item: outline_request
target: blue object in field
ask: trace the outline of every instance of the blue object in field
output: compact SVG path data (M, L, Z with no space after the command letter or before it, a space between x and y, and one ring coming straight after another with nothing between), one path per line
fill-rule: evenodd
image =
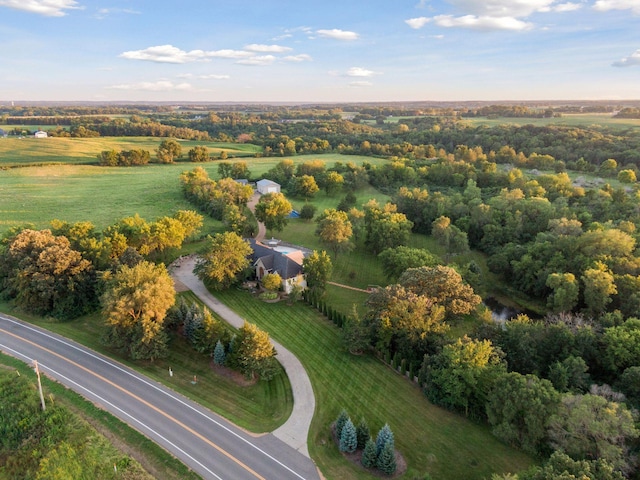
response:
M299 218L300 216L299 212L295 210L292 210L290 214L289 213L289 218Z

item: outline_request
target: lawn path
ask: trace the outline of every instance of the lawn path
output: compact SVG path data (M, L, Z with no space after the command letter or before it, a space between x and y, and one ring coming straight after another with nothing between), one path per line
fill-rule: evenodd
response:
M301 453L310 458L307 443L311 421L315 410L315 398L310 380L300 361L289 351L280 344L271 340L277 352L277 358L285 370L291 385L293 396L293 410L287 422L274 431L273 435ZM213 296L199 279L193 274L196 258L192 256L183 258L173 266L171 273L174 279L189 289L208 307L233 326L240 329L245 320Z

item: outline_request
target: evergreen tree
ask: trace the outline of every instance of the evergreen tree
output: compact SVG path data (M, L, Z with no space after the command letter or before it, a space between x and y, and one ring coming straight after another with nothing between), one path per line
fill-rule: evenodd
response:
M385 424L380 430L377 435L376 442L376 455L379 457L382 451L388 443L389 445L390 443L392 451L394 448L394 435L388 424Z
M366 468L374 468L377 462L376 451L376 445L373 439L369 438L366 443L364 449L361 459L361 464Z
M380 454L377 459L376 465L379 470L386 475L390 475L394 474L397 468L397 463L395 457L395 453L393 445L393 441L389 443L386 443Z
M349 417L343 426L340 437L339 448L341 452L352 453L356 450L357 446L357 437L356 428Z
M369 428L367 423L364 417L362 417L359 423L356 428L357 440L357 449L364 449L367 443L371 436Z
M214 364L219 365L224 365L226 356L224 346L220 340L218 340L215 347L213 355L213 358Z
M349 416L345 409L342 409L342 410L336 420L335 425L335 430L337 438L340 439L341 437L342 430L346 422L349 418Z

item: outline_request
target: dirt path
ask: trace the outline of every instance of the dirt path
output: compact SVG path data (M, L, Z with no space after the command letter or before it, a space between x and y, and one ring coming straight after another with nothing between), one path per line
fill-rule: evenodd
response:
M336 286L347 289L365 293L371 293L369 292L371 291L359 288L333 282L329 281L326 283Z

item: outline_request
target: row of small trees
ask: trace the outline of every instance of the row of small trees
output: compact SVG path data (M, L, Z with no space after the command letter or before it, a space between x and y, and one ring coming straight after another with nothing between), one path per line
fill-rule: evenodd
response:
M371 436L367 422L363 417L356 427L345 409L342 409L334 424L336 438L340 451L344 453L354 453L358 450L362 451L360 462L363 467L370 469L376 469L387 475L393 475L397 469L394 434L387 423L382 427L374 440Z

